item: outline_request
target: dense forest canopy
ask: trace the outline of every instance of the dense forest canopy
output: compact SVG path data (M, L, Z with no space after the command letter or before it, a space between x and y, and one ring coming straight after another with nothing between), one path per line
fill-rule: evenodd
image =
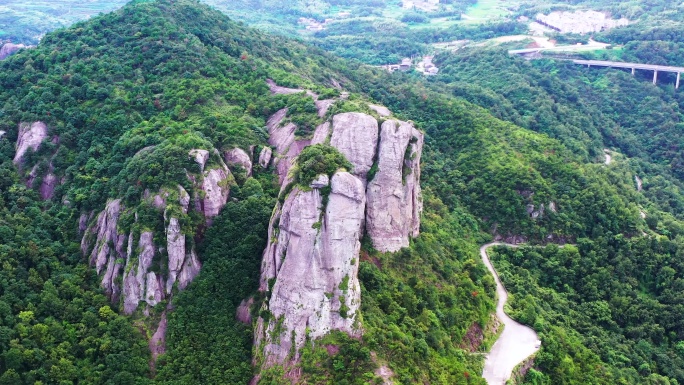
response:
M488 38L525 32L515 21L424 29L415 27L439 15L412 14L395 24L371 20L382 4L354 1L306 2L287 9L275 1L234 2L234 14L251 8L255 23L273 24L348 10L369 13L358 24L341 22L312 36L318 47L253 30L198 2L189 0L135 1L117 11L47 34L36 48L19 52L0 63L0 135L0 384L145 384L245 384L253 378L253 325L239 323L233 316L243 300L257 293L261 254L268 239L267 227L280 190L274 171L256 166L252 175L236 171L229 201L210 227L192 210L180 219L201 257L202 272L186 290L151 310L150 319L139 313L127 317L107 298L80 247L79 217L97 214L114 197L128 207L118 232L165 231L165 218L148 203L146 193L184 186L199 167L187 154L194 148L260 150L268 145L267 119L286 106L301 138L310 137L318 121L314 100L305 93L272 95L266 80L332 97L349 91L349 100L333 105L329 113L368 110L367 103L380 103L426 132L421 181L425 203L420 236L399 253L380 253L364 238L359 259L364 335L360 340L333 333L303 351L300 379L312 383L380 383L376 368L386 364L396 383L481 384L482 354L495 340L494 281L478 258L478 246L496 237L524 239L531 243L573 243L577 246L496 250L494 261L512 295L511 315L539 331L543 346L525 380L528 384L682 383L683 326L679 320L684 228L682 98L668 78L655 87L642 75L582 68L557 59L530 61L508 56L502 47L472 47L436 56L442 74L428 81L413 72L392 74L324 51L374 64L429 51L431 42ZM586 56L683 65L680 28L666 4L634 2L618 6L596 1L578 5L615 7L650 22L669 17L670 25L637 24L603 33L599 37L624 48ZM29 151L18 166L13 161L20 123L45 121L50 136L37 151ZM302 156L323 161L298 172L299 183L350 165L329 147L313 146ZM169 307L166 353L151 366L147 342L151 320L159 317ZM48 170L59 182L51 198L43 200L39 189ZM262 383L283 383L284 373L277 368L261 374ZM458 3L439 18L455 18L470 4ZM610 150L614 161L605 165L605 148ZM219 156L210 156L208 164L220 164Z

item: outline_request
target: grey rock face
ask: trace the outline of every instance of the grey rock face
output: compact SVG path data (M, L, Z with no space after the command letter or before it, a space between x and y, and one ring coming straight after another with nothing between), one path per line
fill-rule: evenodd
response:
M267 168L270 163L272 154L272 149L269 147L264 147L260 153L259 158L259 164L263 169Z
M181 270L185 259L185 236L181 231L180 224L176 218L170 218L167 230L167 242L168 264L168 277L166 285L166 293L171 294L172 289Z
M330 182L329 183L329 178L326 174L322 174L320 175L319 175L311 182L310 187L312 188L319 189L328 186Z
M178 285L181 290L184 290L194 279L199 273L201 268L201 264L197 255L193 248L190 253L186 256L184 264L182 269L178 278Z
M413 235L414 215L419 215L420 208L414 209L420 199L420 189L416 179L411 174L417 171L419 160L413 164L416 159L411 159L419 150L418 146L413 145L423 136L408 123L389 120L382 125L378 158L378 170L373 180L369 181L367 191L367 203L366 229L376 249L384 252L389 251L394 252L409 245L409 236Z
M162 277L157 277L154 272L148 272L146 279L146 292L144 300L151 306L154 306L161 302L163 298L163 294L162 289L163 285L160 281Z
M208 161L210 155L209 151L202 149L194 149L189 151L189 156L193 157L196 163L200 164L200 169L203 171L207 161Z
M220 210L227 202L229 195L232 176L230 172L227 168L215 168L204 172L204 176L201 188L204 193L204 197L202 200L202 210L207 219L217 216Z
M157 329L150 340L148 346L152 354L152 362L155 362L158 356L165 353L165 335L167 327L167 320L166 311L164 311L161 316L161 319Z
M84 232L88 227L88 223L92 217L93 213L92 211L89 213L82 213L80 217L79 218L79 232ZM85 249L84 254L88 251L86 250ZM83 246L83 239L82 241L82 248Z
M269 241L263 256L260 291L271 291L270 300L263 305L273 316L267 321L259 317L255 333L256 345L263 348L264 366L279 364L287 365L298 360L298 353L307 337L319 338L333 330L343 331L353 336L359 336L362 332L357 321L360 300L356 261L360 248L360 239L366 230L377 250L394 251L409 245L409 238L419 234L422 199L420 187L420 160L424 136L409 123L391 120L384 123L379 134L377 121L373 117L360 113L344 113L333 117L332 124L322 124L316 129L311 144L323 143L330 137L330 144L338 149L353 165L353 173L337 171L330 180L324 175L319 176L305 189L295 186L281 205L277 204L269 226ZM326 207L322 207L320 189L330 185L331 190ZM365 181L374 161L377 161L377 171L371 181ZM285 178L281 190L290 182Z
M91 227L85 228L85 232L81 244L81 248L84 255L89 256L90 264L95 266L97 273L102 275L101 285L109 298L115 301L118 300L120 289L116 279L120 270L125 253L123 249L125 241L125 236L117 234L117 222L122 208L119 200L113 200L108 202L104 210L98 216L95 222ZM95 239L94 246L89 255L88 253L94 236ZM85 217L86 223L91 218L92 214Z
M155 251L155 246L153 242L153 234L151 231L141 232L138 244L139 253L137 259L129 256L125 269L123 294L124 296L124 313L128 315L132 314L137 308L140 302L146 299L144 296L147 292L146 288L150 285L154 285L153 291L161 293L161 288L155 278L155 282L148 282L148 272L151 266Z
M548 203L548 206L550 211L554 213L557 213L556 203L552 201Z
M27 123L19 123L19 132L15 156L13 160L14 164L20 164L26 152L29 148L35 151L37 151L44 139L47 138L47 132L48 130L46 124L42 122L35 122L31 124Z
M6 133L6 131L0 130L0 139L2 139Z
M3 60L9 56L17 52L17 51L27 47L23 44L19 44L7 43L0 48L0 60Z
M304 92L309 96L317 100L318 95L313 92L309 90L298 89L294 88L290 88L279 86L271 79L267 79L266 82L272 94L294 94Z
M337 149L354 165L353 174L365 181L368 172L372 166L376 150L378 139L378 124L374 117L361 113L350 112L333 116L332 131L333 129L330 144Z
M54 194L54 191L58 183L59 182L57 178L52 172L48 172L44 177L39 190L41 198L44 200L50 200Z
M324 100L317 100L315 103L317 110L317 111L319 117L324 117L331 106L335 103L335 99L328 99Z
M287 113L286 108L279 111L270 118L267 124L269 131L269 144L276 148L277 156L274 161L279 177L279 181L281 186L286 179L289 171L293 164L295 158L298 156L302 149L311 144L311 140L295 140L296 126L292 123L281 125L282 122ZM262 166L268 163L264 160ZM262 155L266 156L262 150Z
M84 255L87 255L90 237L93 233L96 234L96 239L95 246L90 254L90 264L95 266L97 272L99 275L106 264L110 253L110 245L117 244L118 239L117 228L117 224L121 209L120 200L116 199L108 202L104 211L99 214L95 226L87 231L81 243L81 247Z
M179 203L183 212L183 213L187 213L190 201L190 196L188 193L182 186L178 185L179 193Z
M230 166L233 165L238 165L242 167L247 172L247 176L251 176L252 172L252 164L251 157L243 150L239 148L235 148L225 152L224 157L225 162Z
M252 321L252 316L250 310L251 307L254 303L254 298L250 298L249 300L243 300L238 307L236 311L236 319L244 324L251 325Z
M324 122L315 129L314 135L311 142L312 145L318 144L322 144L326 142L330 134L330 128L331 126L329 122Z
M391 115L391 114L390 110L386 107L378 105L370 104L369 103L369 108L376 112L379 116L386 117Z
M276 242L270 243L265 254L261 286L267 288L269 279L276 277L268 307L273 316L267 324L260 318L257 328L257 345L264 343L265 364L286 363L293 341L297 352L305 343L307 327L310 337L319 338L333 330L345 331L351 335L359 336L362 332L355 325L360 303L360 293L357 275L358 264L351 261L358 257L364 217L365 197L363 184L357 177L345 172L338 172L333 176L328 206L323 213L322 200L319 190L301 191L296 186L284 203L279 220L280 231ZM278 323L282 331L281 335L273 336Z

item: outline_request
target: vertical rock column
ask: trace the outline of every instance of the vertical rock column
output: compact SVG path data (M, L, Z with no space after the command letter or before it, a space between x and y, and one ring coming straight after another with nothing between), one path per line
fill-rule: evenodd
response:
M268 319L259 318L257 330L257 346L263 346L265 365L282 364L298 359L298 352L305 342L307 335L312 338L321 337L333 330L340 330L352 335L360 335L357 321L360 296L356 260L359 252L364 216L365 196L362 181L347 172L337 172L332 179L328 206L323 208L321 193L317 187L305 192L296 186L283 204L282 215L278 221L279 233L276 240L270 243L265 254L262 281L262 289L272 285L268 307L270 315Z
M417 237L419 229L419 217L422 206L421 192L419 184L420 170L419 166L423 137L410 123L392 120L384 122L381 129L377 172L372 180L368 182L367 195L367 203L366 229L372 241L373 245L377 250L394 252L409 245L409 236Z

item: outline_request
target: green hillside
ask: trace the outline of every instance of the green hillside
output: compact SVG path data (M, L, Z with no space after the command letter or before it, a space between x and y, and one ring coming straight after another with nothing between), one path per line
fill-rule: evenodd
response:
M421 181L425 205L420 236L399 253L378 253L364 240L359 260L364 337L358 340L333 333L304 351L301 364L301 383L342 384L382 383L375 370L386 364L396 384L481 384L482 354L493 342L494 281L478 258L478 246L494 237L523 237L533 243L577 241L584 238L639 237L644 233L675 238L682 214L657 193L637 194L627 167L606 167L596 160L604 143L618 148L643 132L630 131L605 143L600 123L583 135L581 123L562 132L563 116L534 124L512 97L497 111L500 96L464 82L427 83L409 74L393 74L338 58L295 40L267 35L233 21L216 10L192 0L135 1L116 11L47 35L35 49L25 50L0 62L0 130L8 132L0 140L0 349L0 384L147 384L245 384L258 373L262 383L289 383L278 368L259 374L253 366L253 325L243 325L234 318L239 303L257 292L261 254L267 241L268 222L280 189L273 171L255 167L252 177L236 171L229 202L208 228L197 210L174 213L198 250L203 268L190 287L174 296L169 308L166 352L152 365L145 345L153 331L150 325L169 304L162 301L146 315L122 316L119 303L110 303L80 248L79 217L102 211L109 199L119 198L127 209L117 230L120 235L150 230L163 234L166 218L149 203L148 192L178 190L200 168L187 154L194 148L259 150L268 144L267 118L287 106L304 139L319 122L313 99L304 93L273 96L265 80L334 97L349 91L349 98L334 105L329 112L367 110L367 102L380 103L426 132ZM20 122L45 121L51 138L16 167L12 161ZM666 151L642 157L654 144L649 142L629 153L654 170L666 170L662 188L680 200L674 168L661 161L669 156ZM42 202L39 189L47 169L60 181L51 198ZM572 345L583 351L598 347L578 337ZM675 377L679 376L654 365L649 372ZM594 365L595 356L583 355L572 358ZM649 217L640 219L640 208L649 207ZM219 163L220 156L211 155L207 164ZM623 365L640 369L632 360ZM329 354L330 344L340 349Z

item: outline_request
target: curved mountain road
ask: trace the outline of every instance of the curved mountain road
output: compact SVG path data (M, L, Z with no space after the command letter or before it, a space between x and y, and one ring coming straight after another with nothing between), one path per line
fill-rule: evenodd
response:
M480 249L481 256L486 266L495 278L498 301L495 313L505 326L503 332L493 346L490 352L486 357L482 376L489 385L503 385L509 379L514 368L539 349L539 341L537 333L532 329L515 321L506 315L503 308L508 298L508 294L492 264L487 253L487 249L494 246L518 247L518 245L495 242L483 245Z

